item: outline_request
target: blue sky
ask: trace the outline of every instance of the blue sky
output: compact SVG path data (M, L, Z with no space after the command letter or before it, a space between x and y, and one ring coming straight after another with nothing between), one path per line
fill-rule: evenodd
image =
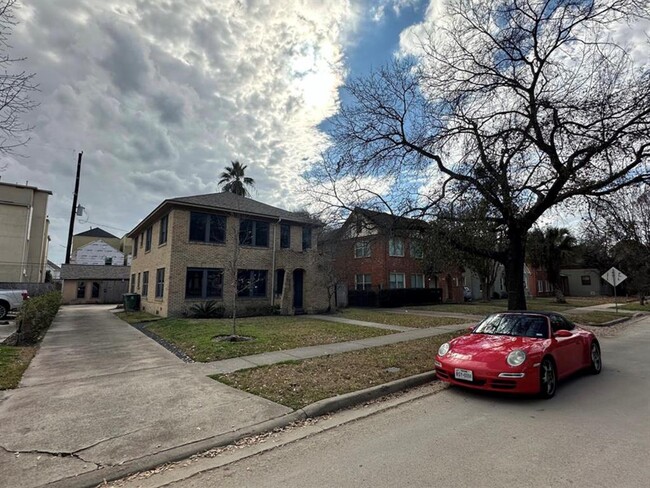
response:
M40 105L25 117L25 122L34 126L29 144L21 149L21 157L4 156L0 162L2 181L33 185L53 191L48 207L51 240L49 258L56 263L63 262L78 150L84 152L79 202L87 211L75 224L75 233L98 226L121 237L167 197L216 192L219 172L234 159L245 163L257 184L254 199L293 210L307 205L298 175L310 167L329 143L324 122L338 111L346 76L362 75L389 60L398 50L401 31L422 20L428 5L427 0L212 0L179 0L164 2L157 0L29 0L16 12L19 23L11 37L12 54L28 59L18 67L35 73L41 90L33 96Z

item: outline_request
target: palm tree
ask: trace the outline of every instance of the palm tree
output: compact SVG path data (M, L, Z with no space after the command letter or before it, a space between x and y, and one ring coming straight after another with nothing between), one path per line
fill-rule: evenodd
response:
M253 178L244 176L247 165L243 165L237 161L231 162L231 166L227 166L220 176L219 184L222 191L234 193L246 197L251 195L246 188L246 186L253 187L255 183Z
M529 258L533 266L537 266L546 269L548 280L553 287L557 303L566 303L560 282L561 277L560 272L563 261L569 256L574 248L576 243L575 239L566 228L549 227L544 231L536 229L531 232L528 237L528 242Z

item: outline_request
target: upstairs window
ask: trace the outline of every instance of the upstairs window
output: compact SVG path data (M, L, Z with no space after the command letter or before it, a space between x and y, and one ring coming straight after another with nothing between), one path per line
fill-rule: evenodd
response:
M133 253L133 257L135 258L137 257L138 247L138 237L140 236L136 236L134 239Z
M290 248L290 232L291 228L290 224L281 224L280 231L280 247L283 248Z
M310 249L312 246L312 228L310 227L303 227L302 230L302 249L305 250Z
M224 243L226 235L226 217L218 215L194 212L191 212L190 219L190 231L189 240L194 242L217 243Z
M246 245L260 247L268 247L269 239L269 223L267 222L248 219L240 219L239 242L242 245Z
M410 257L418 259L422 259L424 254L423 249L423 245L422 241L416 240L411 240L410 243Z
M145 252L147 252L151 250L152 238L152 228L151 226L147 228L145 236Z
M359 258L368 257L371 255L370 248L370 241L359 241L355 243L354 254L355 258Z
M391 238L389 241L389 256L398 257L404 257L404 242L402 238Z
M168 215L163 216L160 221L159 236L159 245L161 245L167 242L168 230Z

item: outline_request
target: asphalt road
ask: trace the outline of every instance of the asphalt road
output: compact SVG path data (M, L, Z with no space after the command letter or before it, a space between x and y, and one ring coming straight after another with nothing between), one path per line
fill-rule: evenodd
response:
M581 375L561 384L553 400L522 399L470 392L453 388L242 460L217 469L200 473L171 485L175 487L353 487L497 487L514 486L537 487L650 487L650 317L646 317L615 338L601 339L605 368L600 376Z

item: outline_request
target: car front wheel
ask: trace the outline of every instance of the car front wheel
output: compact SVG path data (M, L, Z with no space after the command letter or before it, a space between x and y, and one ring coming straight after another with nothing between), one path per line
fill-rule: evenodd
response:
M545 358L540 365L540 397L546 399L552 398L555 395L557 383L557 378L555 366L549 358Z
M600 374L602 367L602 359L600 347L598 342L594 340L591 345L590 350L590 366L589 371L593 374Z
M7 306L1 303L0 304L0 319L4 319L8 313L9 310Z

